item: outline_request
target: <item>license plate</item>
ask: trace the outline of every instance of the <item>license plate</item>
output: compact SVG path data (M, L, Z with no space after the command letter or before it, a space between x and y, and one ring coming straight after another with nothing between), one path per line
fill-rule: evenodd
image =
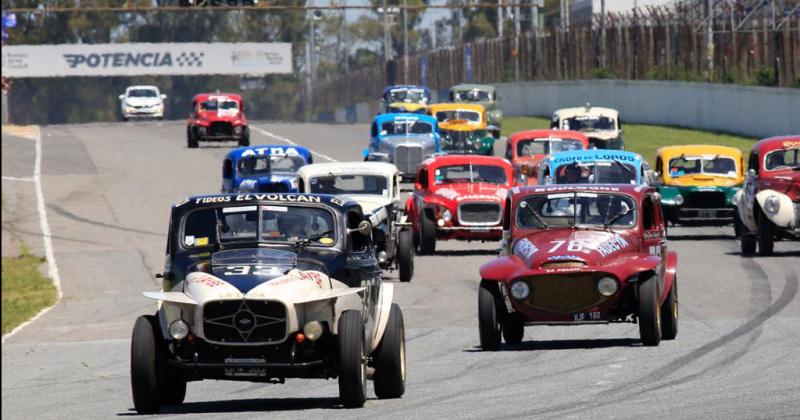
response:
M594 321L601 320L601 313L598 311L592 311L590 312L581 312L572 314L574 322L589 321Z
M261 358L226 358L225 361L226 366L223 373L227 376L238 377L265 377L267 373L266 368L256 367L251 367L235 366L238 364L266 363L266 360Z
M716 216L716 212L713 210L698 210L698 217L703 218L713 218Z

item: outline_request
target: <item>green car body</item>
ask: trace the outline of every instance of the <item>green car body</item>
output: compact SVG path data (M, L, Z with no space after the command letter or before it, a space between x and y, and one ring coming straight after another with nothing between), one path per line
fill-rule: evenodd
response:
M449 125L445 124L439 128L442 141L442 151L451 154L471 154L494 155L494 144L496 140L490 133L482 129L476 129L465 124L459 124Z
M502 112L499 108L499 100L495 87L490 85L474 84L459 84L451 87L449 91L450 102L478 104L483 106L486 110L487 128L496 139L500 137L503 116Z

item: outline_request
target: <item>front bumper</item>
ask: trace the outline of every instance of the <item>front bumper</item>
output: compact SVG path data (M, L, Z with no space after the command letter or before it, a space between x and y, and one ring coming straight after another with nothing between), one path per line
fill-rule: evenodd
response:
M487 240L494 241L502 239L502 234L503 230L501 226L471 226L467 227L463 226L437 226L437 239L446 240L452 239L457 240Z
M165 115L163 109L132 109L123 111L123 116L130 119L135 118L161 118Z
M317 360L302 362L266 362L204 363L172 359L168 359L167 363L170 367L179 369L189 376L205 379L240 380L253 381L269 381L274 378L320 378L329 377L325 373L326 364L324 360Z

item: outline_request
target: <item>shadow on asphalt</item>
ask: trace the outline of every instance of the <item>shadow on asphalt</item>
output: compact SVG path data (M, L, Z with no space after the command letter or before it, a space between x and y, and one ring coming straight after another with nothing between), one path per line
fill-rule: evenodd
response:
M518 351L561 350L590 349L622 347L639 347L642 345L640 339L624 338L618 339L601 339L567 340L537 341L524 341L520 344L512 345L503 343L497 351L499 352ZM465 352L484 352L478 345L470 349L462 350Z
M736 237L733 235L721 235L717 234L711 235L673 235L668 233L666 237L670 240L683 241L693 241L716 240L736 240Z
M499 250L485 249L474 249L472 250L446 250L436 251L433 256L474 256L495 255L499 255Z
M198 414L252 412L270 412L291 411L313 409L343 409L338 398L264 398L262 399L243 399L222 401L192 402L187 402L180 405L163 407L159 414ZM128 412L117 413L117 416L137 416L135 409L130 408Z
M747 256L742 255L741 252L726 252L725 255L736 255L744 257L742 258L754 259L775 258L796 257L800 257L800 251L791 250L793 251L774 251L771 256L761 256L757 255Z

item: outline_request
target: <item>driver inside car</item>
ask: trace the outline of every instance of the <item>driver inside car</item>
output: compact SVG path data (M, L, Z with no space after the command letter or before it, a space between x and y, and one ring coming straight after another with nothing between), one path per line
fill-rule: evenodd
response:
M307 236L308 236L308 221L305 215L299 212L293 211L289 211L277 216L277 226L281 236L289 240L298 240Z

